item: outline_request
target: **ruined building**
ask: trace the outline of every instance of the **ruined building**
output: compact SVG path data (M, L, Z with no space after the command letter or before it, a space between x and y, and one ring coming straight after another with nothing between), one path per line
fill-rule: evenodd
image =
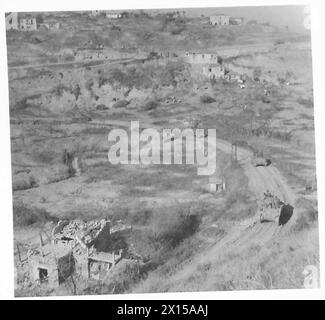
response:
M218 26L222 26L229 25L230 17L226 15L222 14L218 14L220 15L216 15L210 16L210 24L214 26L216 25Z
M192 72L203 75L205 78L209 78L210 80L223 78L225 75L225 68L222 62L222 60L217 54L213 53L194 53L186 52L184 61L191 64Z
M10 12L5 14L6 26L6 30L18 30L19 28L18 13L16 12Z
M13 30L30 31L37 30L37 23L36 18L30 15L20 18L19 17L17 12L11 12L5 14L6 24L6 30Z
M72 275L75 270L75 264L73 255L72 250L67 247L60 245L48 244L40 247L39 250L35 250L31 251L28 258L29 260L30 275L31 281L41 284L47 284L51 287L56 287L63 282Z
M100 220L93 220L88 222L81 220L60 220L53 229L49 242L45 244L40 234L41 244L38 249L29 249L27 256L27 264L29 271L29 279L32 283L45 284L51 287L56 287L62 283L74 274L79 275L87 279L90 278L98 280L104 279L112 268L125 257L126 251L126 247L121 245L118 240L122 233L131 229L131 226L126 225L119 221L112 227L109 220L104 219Z
M19 20L19 29L23 31L30 31L37 30L37 25L36 18L32 17L28 17Z

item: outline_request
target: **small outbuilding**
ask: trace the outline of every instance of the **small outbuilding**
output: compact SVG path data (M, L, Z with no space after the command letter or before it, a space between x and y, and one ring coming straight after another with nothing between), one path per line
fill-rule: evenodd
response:
M220 177L216 176L210 176L209 179L209 188L210 192L217 193L224 191L226 187L224 180Z

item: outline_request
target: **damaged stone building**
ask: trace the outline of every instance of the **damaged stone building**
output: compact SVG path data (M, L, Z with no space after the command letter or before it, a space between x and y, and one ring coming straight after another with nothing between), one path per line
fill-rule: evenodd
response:
M210 16L210 24L214 26L222 26L229 25L230 17L230 16L222 14L220 14L216 15Z
M197 74L201 74L202 76L211 80L223 78L225 74L225 68L222 61L221 57L214 53L194 53L186 52L185 57L185 61L191 65L192 72Z
M28 31L32 31L37 30L37 23L36 18L31 15L26 15L23 17L19 17L18 13L16 12L10 12L5 14L6 26L6 30L15 30Z
M30 279L31 282L39 284L45 284L51 287L56 287L74 274L80 275L82 278L101 280L105 278L110 270L120 261L125 257L126 247L121 246L118 242L118 238L125 232L131 230L131 226L125 224L120 220L112 226L110 221L106 219L87 221L77 219L72 221L66 220L60 220L53 229L49 242L44 244L41 236L41 245L36 249L29 250L28 255L28 264Z
M47 245L41 247L37 250L33 250L29 255L30 280L37 283L42 284L46 284L52 287L56 287L63 282L72 275L75 270L75 264L73 255L72 250L67 247L60 245L47 244Z

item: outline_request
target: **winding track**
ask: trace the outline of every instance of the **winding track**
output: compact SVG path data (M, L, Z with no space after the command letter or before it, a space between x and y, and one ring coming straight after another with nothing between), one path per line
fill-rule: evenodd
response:
M248 179L248 186L258 200L262 199L263 193L267 190L278 197L284 202L294 205L295 201L295 196L293 192L290 188L281 174L273 164L267 167L255 167L252 163L253 156L252 152L241 147L237 147L237 155L238 161ZM247 241L256 241L260 244L269 240L288 229L293 224L297 214L295 208L295 213L285 226L279 226L275 223L258 223L259 217L257 216L239 222L229 230L226 235L218 243L219 247L222 243L227 244L233 243L237 245L241 243L247 244ZM130 122L123 120L110 120L100 121L96 120L87 122L88 125L99 126L107 126L111 128L115 126L130 129ZM227 154L231 154L231 143L221 139L216 139L213 147ZM144 119L141 119L140 128L154 128L162 131L162 127L155 125ZM21 121L31 121L31 119L26 118Z
M227 230L225 236L220 239L210 248L211 252L204 252L204 254L198 256L198 263L210 256L221 252L224 250L228 250L232 247L246 247L247 245L254 244L262 245L280 235L286 234L290 230L290 226L294 223L296 216L296 212L285 226L279 226L276 222L262 223L259 220L259 213L257 212L255 216L241 221L235 224ZM255 196L257 201L262 199L265 191L269 190L273 194L277 196L282 201L289 204L294 205L295 201L295 195L286 182L284 178L273 164L267 167L261 166L257 167L252 164L253 154L252 152L241 147L237 147L237 155L238 161L248 179L248 186ZM216 139L213 147L227 154L231 154L231 143L221 139ZM143 127L153 127L157 129L163 129L146 123Z

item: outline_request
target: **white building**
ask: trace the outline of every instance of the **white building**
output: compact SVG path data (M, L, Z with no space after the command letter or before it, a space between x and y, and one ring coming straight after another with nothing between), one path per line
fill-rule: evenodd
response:
M37 25L36 18L24 18L19 20L19 29L23 31L30 31L37 30Z
M214 175L209 177L209 188L210 192L217 193L224 191L226 187L224 180L220 177Z
M93 10L92 12L91 10L91 15L94 16L96 16L100 15L100 10Z
M107 12L106 14L106 18L111 19L118 19L122 18L122 15L119 13L115 13Z
M19 28L18 13L16 12L10 12L5 14L6 26L6 30L18 30Z
M222 14L218 15L210 16L210 24L214 25L221 26L229 25L230 17L226 15Z

